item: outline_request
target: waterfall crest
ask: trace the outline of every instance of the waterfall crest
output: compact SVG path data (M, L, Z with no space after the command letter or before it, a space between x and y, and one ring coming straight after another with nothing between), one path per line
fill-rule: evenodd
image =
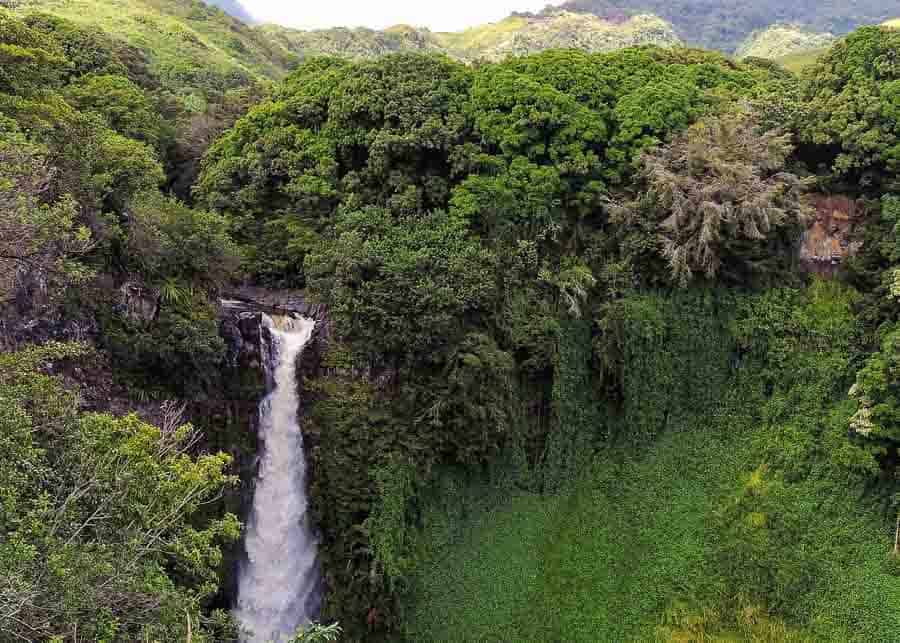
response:
M311 337L316 322L309 319L280 318L276 321L266 315L264 319L272 337L271 364L266 365L271 389L260 406L260 434L262 442L262 455L245 542L247 556L239 570L236 618L246 632L244 643L265 643L285 641L302 625L316 617L319 606L319 573L316 557L317 542L308 520L303 440L298 421L298 397L296 375L296 360Z

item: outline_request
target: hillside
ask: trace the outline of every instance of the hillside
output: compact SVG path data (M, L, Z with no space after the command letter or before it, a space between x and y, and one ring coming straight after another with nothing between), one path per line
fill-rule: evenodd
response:
M452 55L464 60L483 58L497 61L511 55L523 55L556 48L574 48L592 52L605 52L636 45L655 45L663 47L671 47L681 44L671 25L656 16L639 15L622 22L602 19L594 16L565 12L555 12L536 18L512 17L502 22L452 34L437 34L437 38Z
M365 28L338 28L304 31L271 24L258 26L257 30L265 38L281 46L302 58L318 55L328 55L358 59L369 59L392 53L412 51L442 50L430 32L409 27L397 27L382 31Z
M732 53L754 32L774 24L796 24L814 32L826 32L843 35L862 25L877 24L900 15L900 0L861 0L854 2L831 0L824 2L813 0L797 0L788 2L777 0L760 0L752 2L741 0L570 0L561 7L569 11L592 13L601 17L639 13L653 13L672 23L680 37L690 44Z
M810 34L805 34L802 36L798 37L798 44L803 44L804 47L792 52L777 56L763 56L773 59L786 69L795 73L799 73L814 64L828 53L830 45L826 43L822 46L818 46L808 48L804 46L816 41L816 36L820 37L824 40L825 34L812 34L812 38L809 38ZM881 24L885 27L900 29L900 19L891 19ZM749 55L758 55L756 54L746 54Z
M170 89L183 94L184 89L198 86L224 88L240 86L256 78L280 78L297 60L319 54L366 60L397 52L440 52L465 62L479 59L500 60L509 55L522 55L554 48L577 48L593 52L609 51L630 46L651 44L666 47L682 44L671 24L653 15L601 17L590 14L550 10L538 15L516 15L495 23L482 24L459 32L435 32L402 24L385 30L338 28L304 31L271 24L248 26L252 18L241 3L233 0L150 0L23 0L16 10L22 15L36 11L51 13L81 24L97 26L149 54L151 71Z
M82 25L96 26L146 53L149 59L150 70L167 87L179 93L195 88L221 90L241 86L254 79L281 77L292 63L290 54L257 31L219 9L208 6L199 0L22 0L15 9L19 15L43 11Z
M247 24L252 24L256 21L239 0L204 0L207 4L218 7L225 12Z
M644 42L679 43L671 23L648 14L613 9L605 16L551 9L449 34L416 29L299 31L249 26L199 0L29 0L0 2L0 642L177 643L894 643L900 639L900 83L900 29L861 27L829 47L787 55L779 61L817 60L800 79L769 62L679 46L615 48ZM747 47L772 56L822 29L755 32Z
M827 53L828 49L818 49L785 56L776 60L777 63L786 69L794 73L799 73L817 62L821 57Z
M794 25L774 25L766 29L755 33L738 48L735 55L739 58L754 57L775 60L786 57L801 55L812 51L826 49L836 41L836 37L828 33L813 33Z
M594 52L610 51L630 46L651 44L666 47L678 45L680 41L669 24L655 16L641 15L623 21L605 20L595 16L568 12L553 12L539 16L513 16L499 22L481 25L459 32L437 32L401 25L385 30L335 28L323 30L301 31L274 25L262 25L258 30L268 38L301 57L323 54L345 56L356 59L371 59L382 55L404 51L441 52L459 60L470 61L479 59L500 60L509 55L522 55L554 48L576 48Z

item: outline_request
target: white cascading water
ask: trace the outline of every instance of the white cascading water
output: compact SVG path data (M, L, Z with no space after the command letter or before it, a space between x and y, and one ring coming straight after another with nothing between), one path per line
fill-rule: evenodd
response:
M262 455L245 544L247 556L239 570L236 618L246 633L245 643L278 643L288 639L301 626L315 618L319 605L319 572L316 559L317 543L307 515L307 504L303 440L298 421L298 398L296 374L296 361L311 336L316 323L309 319L280 318L277 322L265 315L264 320L273 338L272 363L268 365L274 386L260 406L260 434L262 441Z

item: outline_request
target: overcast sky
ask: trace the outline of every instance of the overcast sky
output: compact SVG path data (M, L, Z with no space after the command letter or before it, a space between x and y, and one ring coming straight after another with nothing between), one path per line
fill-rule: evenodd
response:
M259 20L301 28L322 28L336 26L365 26L373 28L382 28L400 23L427 27L435 31L453 31L478 24L497 21L509 15L513 11L538 11L548 4L561 4L562 0L242 0L242 4Z

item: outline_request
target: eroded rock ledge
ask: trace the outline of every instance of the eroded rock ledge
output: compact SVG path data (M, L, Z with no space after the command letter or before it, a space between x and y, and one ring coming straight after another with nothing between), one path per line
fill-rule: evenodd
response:
M815 214L810 226L804 233L801 239L799 252L800 266L802 270L828 276L835 274L846 259L860 251L861 243L854 239L856 230L864 215L864 207L858 202L844 195L835 195L815 194L811 199L815 210Z
M324 305L309 303L303 292L298 290L272 290L251 286L239 286L227 290L223 293L222 300L224 304L250 311L257 311L280 314L293 312L320 321L326 317L326 309Z

